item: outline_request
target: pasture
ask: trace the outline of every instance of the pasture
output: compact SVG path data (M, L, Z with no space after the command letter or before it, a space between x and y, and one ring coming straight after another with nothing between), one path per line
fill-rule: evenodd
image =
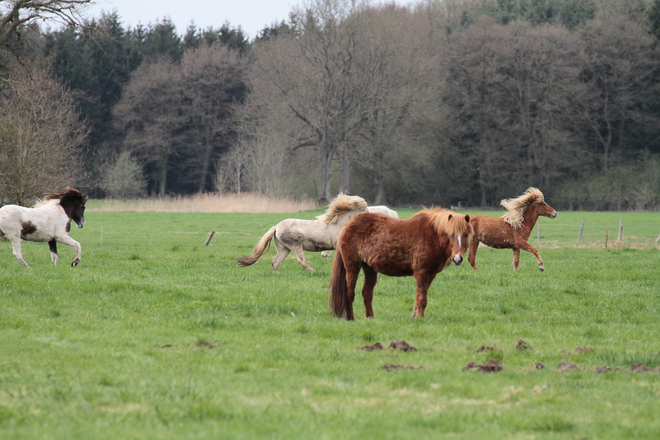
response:
M10 243L0 241L0 437L4 439L152 439L293 439L505 438L522 439L657 439L660 435L660 372L633 372L630 365L641 363L652 370L660 367L660 252L653 243L660 232L660 213L560 213L555 220L541 218L541 245L536 244L536 228L528 241L540 251L546 266L542 274L532 254L522 252L519 272L513 272L511 250L479 249L477 273L466 263L445 269L431 285L425 319L412 319L414 279L379 277L374 296L375 319L365 319L361 296L356 295L354 323L329 316L327 290L332 260L317 253L305 253L315 272L309 273L289 257L275 274L271 269L274 247L251 267L238 267L235 258L250 253L257 240L274 224L288 217L312 219L323 211L308 211L291 215L127 212L98 212L88 209L85 229L72 229L71 236L82 244L82 260L75 270L68 266L74 250L62 246L58 266L51 267L47 243L23 243L23 252L32 269L23 269L11 253ZM468 362L483 364L493 357L505 368L499 372L462 371ZM393 340L404 340L418 349L408 352L386 348ZM613 247L620 219L625 220L622 248ZM581 247L574 247L582 217L586 222ZM369 351L356 348L378 342L386 349ZM209 246L203 246L210 230L217 231ZM609 249L604 249L605 231L609 231ZM398 210L403 219L415 211Z

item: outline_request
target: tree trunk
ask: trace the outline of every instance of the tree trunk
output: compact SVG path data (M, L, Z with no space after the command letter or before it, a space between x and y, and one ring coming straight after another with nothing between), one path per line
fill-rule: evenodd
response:
M350 178L350 160L349 153L350 155L350 150L346 144L341 150L341 174L340 191L346 194L350 194L349 182Z
M321 173L322 175L321 192L319 200L319 204L324 205L328 203L329 199L330 186L330 182L332 175L331 163L333 154L334 154L334 149L321 149L322 157L322 168Z
M374 166L376 173L376 197L375 204L380 205L387 204L386 199L384 168L382 151L380 149L376 149L374 156Z
M159 191L159 195L164 196L166 192L167 174L167 159L165 156L160 162L160 166Z

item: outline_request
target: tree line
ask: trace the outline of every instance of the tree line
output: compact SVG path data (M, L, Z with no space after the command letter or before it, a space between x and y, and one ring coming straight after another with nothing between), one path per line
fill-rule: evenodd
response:
M249 192L327 200L338 191L359 194L374 204L494 206L532 186L539 187L557 209L660 209L660 0L424 0L406 7L363 0L307 0L291 10L288 20L266 27L251 42L240 29L225 23L219 28L200 29L191 24L181 35L168 19L130 29L123 26L117 12L55 30L24 25L21 38L6 43L5 77L0 114L0 178L3 201L18 199L8 188L21 187L22 201L40 189L40 179L30 186L23 182L39 174L17 166L15 156L43 165L43 153L26 153L26 144L63 152L60 166L95 196L129 197L214 191ZM62 133L51 142L19 140L19 124L40 125L28 118L18 123L15 81L58 83L59 95L46 96L39 102L59 106L61 117L77 112L77 123L53 118L49 122ZM49 75L16 74L27 69ZM62 172L52 169L43 174L56 177Z

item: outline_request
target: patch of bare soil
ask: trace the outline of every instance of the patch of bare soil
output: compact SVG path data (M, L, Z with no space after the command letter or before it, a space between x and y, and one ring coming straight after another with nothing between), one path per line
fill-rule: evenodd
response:
M365 345L361 347L357 347L358 350L364 350L368 351L381 350L385 348L379 343L381 342L376 342L375 344L371 345Z
M545 366L543 363L537 362L530 365L530 368L534 370L541 370L545 368Z
M533 350L533 348L531 344L521 339L519 339L516 346L515 345L515 350L521 351L528 350Z
M651 368L646 366L641 363L636 363L631 365L630 370L631 373L653 372L660 372L660 367Z
M487 363L483 364L477 364L473 361L468 362L462 371L471 370L477 370L485 373L489 373L498 372L504 369L497 359L491 358Z
M557 371L569 371L578 370L580 369L576 364L566 361L567 360L562 360L556 367Z
M401 350L405 352L412 351L417 351L417 349L413 346L409 344L402 340L401 341L397 340L390 342L389 348L395 350Z
M402 365L398 365L390 363L383 364L383 368L388 372L398 369L417 370L421 369L425 369L426 368L422 366Z
M156 344L155 347L162 348L167 348L172 347L172 344L164 344L162 345Z
M497 348L496 344L492 346L485 346L483 345L479 348L474 351L475 352L480 353L478 352L491 351L504 351L498 348Z
M211 349L215 348L218 345L205 340L203 341L201 341L196 344L197 347L203 347Z
M574 350L575 351L563 350L560 352L563 354L576 354L584 352L588 352L593 350L593 348L585 346L581 347L579 347Z

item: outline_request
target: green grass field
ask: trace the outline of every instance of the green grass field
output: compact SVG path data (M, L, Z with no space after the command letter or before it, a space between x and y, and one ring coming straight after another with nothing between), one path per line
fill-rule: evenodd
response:
M308 273L290 257L275 274L270 268L274 248L252 267L238 268L235 258L248 253L267 229L285 217L314 218L319 210L295 214L232 214L87 212L87 227L70 232L83 245L83 259L75 270L69 267L75 251L60 245L58 267L51 267L47 244L24 243L24 258L33 268L24 270L13 256L9 242L0 242L0 439L298 439L373 438L660 439L660 372L631 373L631 364L660 368L660 252L654 245L660 230L660 213L560 213L556 220L541 219L541 252L547 271L540 273L533 255L523 252L519 272L513 272L511 250L479 249L477 273L467 264L446 269L432 284L425 319L411 319L414 279L379 277L374 300L375 319L366 321L360 297L356 298L354 323L329 316L326 291L332 261L317 254L306 254L315 273ZM379 342L387 347L392 340L404 340L418 349L414 352L357 350L361 346ZM484 363L494 357L505 367L500 373L461 371L468 362ZM621 218L624 222L624 243L613 247ZM575 246L582 217L586 224L580 248ZM557 371L562 360L578 366L574 371ZM386 370L385 363L423 368ZM211 229L217 231L209 247L202 246ZM514 349L521 338L533 349ZM600 374L595 370L606 365L613 370ZM605 231L609 232L609 249L604 249ZM535 229L529 242L537 247ZM401 210L402 218L414 212Z

